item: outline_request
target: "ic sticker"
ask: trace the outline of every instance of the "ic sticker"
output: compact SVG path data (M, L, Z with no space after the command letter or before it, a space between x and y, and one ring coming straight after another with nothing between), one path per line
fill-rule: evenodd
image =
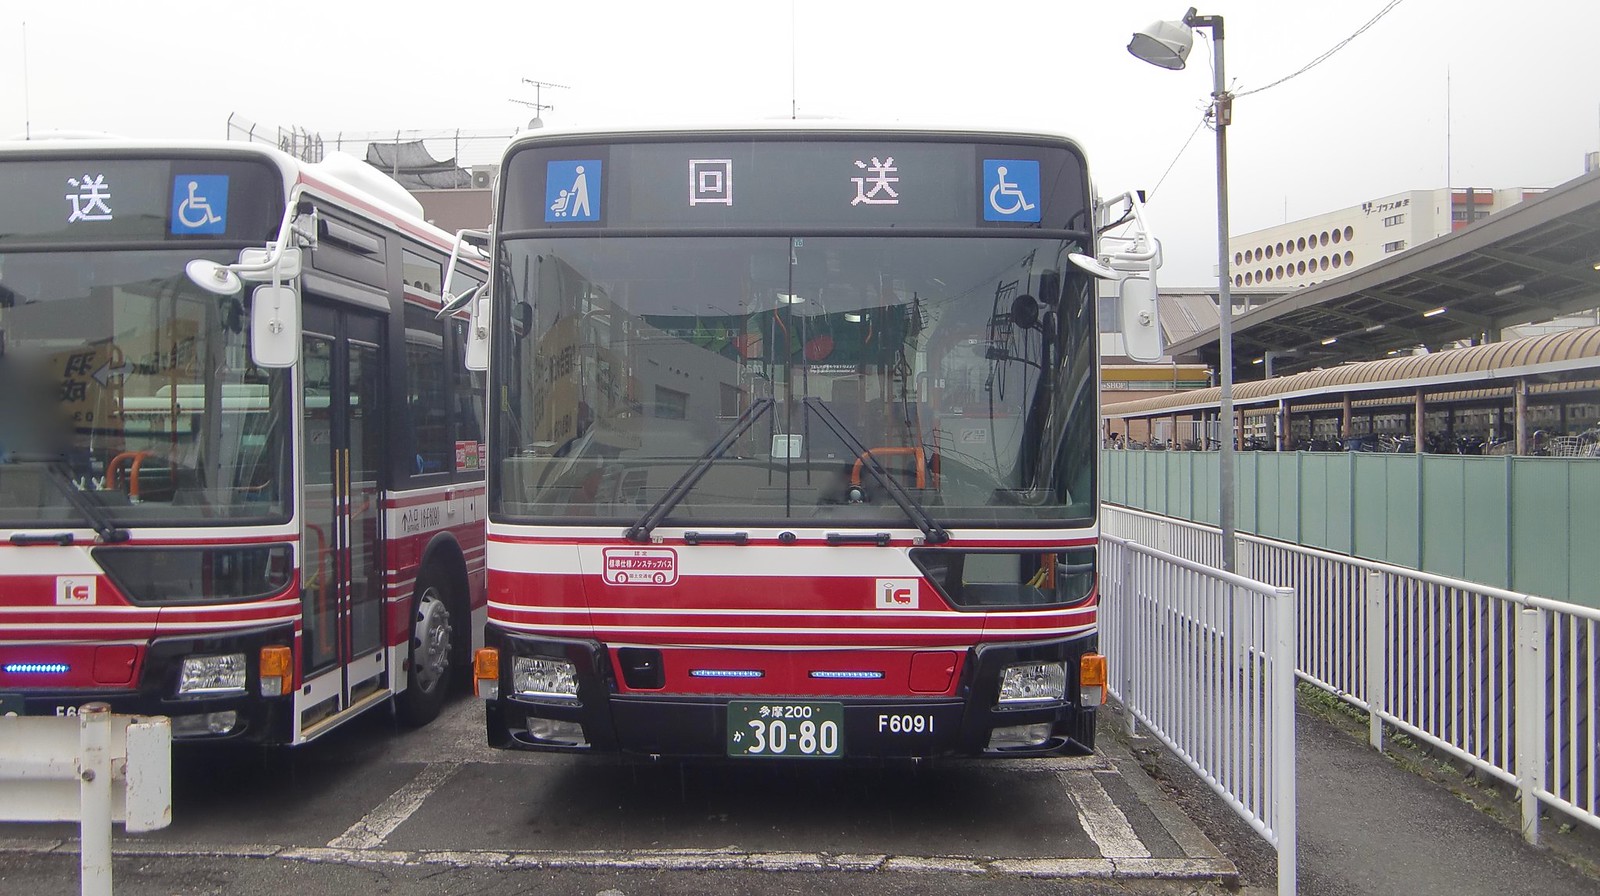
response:
M876 580L876 609L916 609L919 604L919 579L885 579L881 578Z
M983 163L984 181L983 221L1009 221L1037 223L1041 220L1040 203L1040 170L1038 160L1025 160L985 159Z
M592 222L600 220L599 199L602 189L602 160L566 160L547 162L545 222L549 223Z
M96 602L96 581L94 577L56 577L55 604L65 606L93 606Z

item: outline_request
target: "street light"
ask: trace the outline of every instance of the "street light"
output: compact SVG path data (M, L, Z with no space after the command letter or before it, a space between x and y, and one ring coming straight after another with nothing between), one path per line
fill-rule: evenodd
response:
M1223 569L1235 572L1234 444L1232 313L1228 236L1226 127L1231 121L1231 94L1227 93L1224 69L1224 24L1222 16L1200 16L1192 6L1180 21L1159 21L1134 34L1127 48L1133 55L1156 66L1171 70L1183 70L1193 43L1193 29L1210 28L1214 49L1214 82L1212 111L1216 137L1219 298L1220 388L1219 516L1223 542Z

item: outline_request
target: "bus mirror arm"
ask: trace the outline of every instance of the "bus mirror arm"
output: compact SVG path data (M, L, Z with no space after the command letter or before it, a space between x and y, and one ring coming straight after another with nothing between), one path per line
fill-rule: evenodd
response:
M244 281L259 281L272 280L275 286L280 280L298 277L301 271L300 248L316 248L321 219L310 201L302 200L286 209L275 239L269 242L262 248L241 249L239 261L224 265L205 259L191 260L185 267L186 274L195 284L212 293L231 296L240 293ZM309 225L301 222L309 217Z
M448 289L454 281L454 276L463 248L467 248L480 258L487 257L478 248L478 240L482 241L486 244L489 238L488 232L483 230L462 229L457 231L445 272L444 282L441 289L443 304L435 319L441 319L467 306L477 291L482 288L481 284L465 290L460 294L452 294Z
M242 249L237 262L225 265L206 259L195 259L185 265L185 274L200 288L217 295L234 296L241 291L245 281L271 281L255 288L252 294L250 350L252 360L262 368L281 368L293 366L298 360L300 317L299 296L294 287L283 282L298 277L302 269L302 247L316 247L321 222L316 208L306 199L287 205L275 238L264 247Z
M1141 191L1122 194L1100 204L1100 211L1127 206L1115 219L1102 223L1097 221L1097 232L1102 246L1094 256L1077 253L1069 254L1069 261L1100 279L1119 281L1138 275L1152 275L1163 263L1160 241L1153 237L1145 219ZM1109 235L1107 231L1128 223L1133 224L1133 233L1126 235Z
M299 211L292 225L292 231L295 245L300 248L308 248L315 249L324 230L324 225L316 208L307 201L302 201L299 206Z
M1116 283L1124 354L1132 360L1147 363L1162 360L1164 348L1157 306L1158 292L1156 273L1163 263L1161 244L1151 233L1144 215L1142 192L1126 193L1098 206L1100 213L1115 208L1120 214L1106 223L1096 222L1099 247L1095 256L1074 253L1067 256L1074 265L1100 279ZM1127 235L1110 235L1105 231L1131 223L1134 232Z

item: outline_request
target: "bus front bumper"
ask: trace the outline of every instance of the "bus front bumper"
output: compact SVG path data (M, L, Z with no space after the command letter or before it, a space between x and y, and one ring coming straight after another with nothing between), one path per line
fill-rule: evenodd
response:
M1010 757L1092 753L1097 707L1077 704L1079 657L1095 649L1095 637L982 645L970 651L959 683L948 696L872 698L748 693L678 695L624 691L617 686L605 645L598 642L523 637L489 625L485 643L501 650L500 698L485 700L487 737L490 745L505 749L579 753L621 753L660 758L747 758L731 741L730 717L738 730L749 724L760 705L781 707L829 704L839 715L839 748L831 756L860 759L901 759L964 756ZM1000 709L996 704L1002 670L1015 663L1064 661L1069 673L1065 700L1046 705ZM562 658L577 668L578 695L575 701L525 698L511 693L509 668L513 655ZM784 728L793 737L799 736L796 722Z
M43 674L7 675L0 682L0 714L11 712L28 716L72 716L88 703L106 703L116 715L163 716L171 718L175 740L213 740L236 739L270 742L281 740L288 731L290 700L286 698L264 698L259 695L256 659L262 646L293 643L293 630L285 625L205 637L156 638L132 650L129 683L116 687L102 683L54 685ZM177 696L181 665L185 657L236 654L242 654L248 664L244 691L235 693ZM32 667L71 669L80 664L92 664L96 645L46 644L28 646Z

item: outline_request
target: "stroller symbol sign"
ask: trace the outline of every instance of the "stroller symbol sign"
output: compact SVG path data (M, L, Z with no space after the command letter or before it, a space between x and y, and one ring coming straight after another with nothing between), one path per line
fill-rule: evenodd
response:
M545 221L549 223L582 222L594 222L600 220L599 203L602 186L602 160L568 160L547 162Z

